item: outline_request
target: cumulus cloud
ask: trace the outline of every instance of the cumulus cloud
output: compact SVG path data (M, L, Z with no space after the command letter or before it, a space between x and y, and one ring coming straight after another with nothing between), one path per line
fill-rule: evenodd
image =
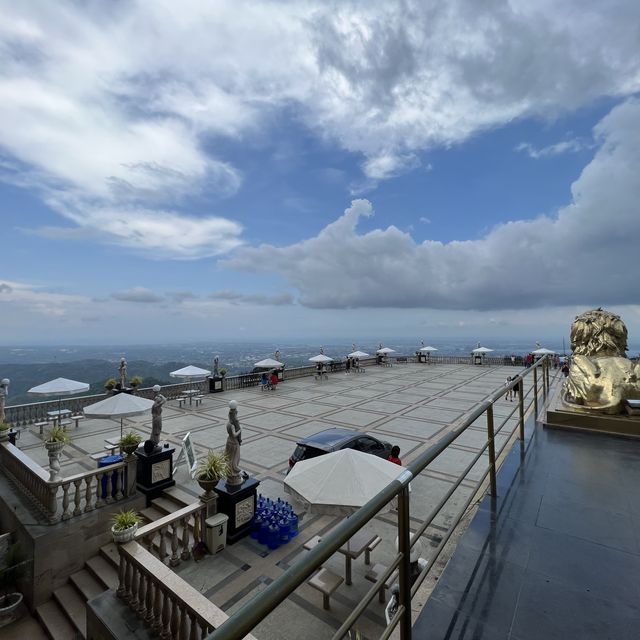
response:
M49 291L44 288L34 284L0 279L0 309L4 307L9 317L21 318L23 313L46 317L51 316L60 318L72 316L90 304L90 300L84 296L67 294Z
M164 297L156 294L144 287L135 287L130 289L118 292L111 293L111 298L124 302L145 303L155 303L164 301Z
M358 219L372 215L372 204L366 200L355 200L342 216L322 230L316 237L285 247L267 245L239 250L233 258L221 262L225 266L251 271L263 271L266 265L286 278L300 293L300 303L313 308L387 307L425 307L435 309L507 309L576 304L634 304L640 297L637 270L637 239L640 234L640 218L637 204L640 200L640 185L636 169L640 162L640 100L630 100L611 111L595 128L594 135L600 146L593 159L572 186L573 201L559 211L557 215L499 225L481 239L446 243L428 240L418 245L409 234L392 226L362 234L357 231Z
M174 241L183 231L181 203L206 189L224 198L242 187L242 170L225 154L231 143L241 144L256 131L266 130L273 115L290 114L320 137L360 156L364 176L355 193L418 166L421 150L454 144L481 130L531 115L544 117L582 106L601 96L629 95L640 89L638 35L640 5L632 0L617 0L614 7L600 3L503 0L487 3L465 0L431 4L410 0L401 3L343 2L181 2L179 6L169 1L116 3L98 0L88 6L71 1L18 3L0 0L0 146L7 159L0 161L4 179L37 186L56 210L81 229L102 229L106 211L126 212L131 220L144 218L141 227L128 233L118 219L106 228L106 239L148 252L187 258L224 253L237 245L219 220L202 210L185 219L192 235L183 244ZM169 232L158 234L150 245L144 242L155 214Z

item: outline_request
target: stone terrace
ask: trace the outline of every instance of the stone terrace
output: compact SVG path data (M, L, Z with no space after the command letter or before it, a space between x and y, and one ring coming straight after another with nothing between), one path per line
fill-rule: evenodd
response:
M371 366L362 374L338 372L321 382L310 377L281 382L274 392L252 388L205 396L201 406L179 408L176 400L166 404L163 413L163 438L179 447L183 436L191 432L197 455L225 447L227 402L235 398L239 404L239 417L243 430L242 467L261 481L260 492L269 497L285 497L282 481L297 440L329 427L346 427L369 433L400 446L402 461L409 461L437 440L488 394L503 385L515 368L460 365L429 365L410 363L384 367ZM313 536L328 531L338 520L328 516L307 516L300 522L300 535L288 544L272 552L249 537L197 563L184 563L177 568L182 577L230 615L305 554L301 544ZM323 611L321 594L305 584L253 631L257 638L299 638L303 629L305 637L328 639L372 584L364 579L365 566L361 557L353 563L353 586L341 585L331 598L331 610ZM412 480L411 517L423 518L486 440L486 426L482 418L431 464L423 475ZM102 450L105 438L119 435L119 421L93 419L81 421L79 429L69 428L73 443L64 449L61 472L64 477L96 467L88 455ZM472 489L468 479L455 492L426 535L424 556L428 556L430 542L438 539ZM373 562L383 562L395 555L395 513L379 515L369 526L384 540L373 553ZM384 606L375 599L360 619L358 627L369 637L378 637L384 623ZM18 445L46 469L47 456L39 435L25 429ZM196 497L200 491L182 462L174 475L181 488ZM150 432L150 414L125 420L125 429L137 430L146 438ZM518 405L504 400L495 405L496 428ZM344 556L336 554L324 565L344 576ZM487 465L481 460L468 477L478 479ZM496 435L497 447L505 443L506 435ZM517 416L508 418L509 431L515 427Z

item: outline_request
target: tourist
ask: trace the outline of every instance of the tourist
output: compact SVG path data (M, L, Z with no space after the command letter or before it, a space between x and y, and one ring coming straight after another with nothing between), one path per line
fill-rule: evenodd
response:
M270 378L271 390L275 390L278 383L278 376L276 371L275 370L271 372Z
M505 400L513 401L513 389L509 386L512 381L512 379L509 375L506 380L506 385L507 389L506 391Z
M567 376L568 378L569 372L569 367L566 363L562 366L561 371L566 379Z
M351 358L347 357L346 360L345 369L345 373L348 374L350 373L351 365Z
M399 458L400 452L400 447L396 445L394 445L391 450L390 454L387 459L388 461L398 465L402 465L401 459Z

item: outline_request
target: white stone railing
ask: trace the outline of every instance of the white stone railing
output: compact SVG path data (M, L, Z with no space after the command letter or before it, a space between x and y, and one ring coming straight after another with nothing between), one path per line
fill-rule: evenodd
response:
M157 635L163 640L201 640L227 620L229 616L171 570L170 568L135 541L119 545L120 562L119 567L119 583L117 594L142 621ZM246 640L255 640L252 635L247 635Z
M41 467L19 449L10 443L0 443L0 461L3 471L40 512L46 521L50 524L69 519L128 498L136 493L136 456L128 456L123 462L52 481L49 480L50 473Z
M59 406L63 409L69 409L73 415L82 414L84 407L104 399L109 394L98 394L62 399L59 405L58 399L18 405L12 405L5 407L5 421L15 427L27 426L36 422L46 421L48 417L48 412L58 410ZM208 392L208 380L203 380L194 382L185 382L162 386L161 392L168 399L178 398L184 390L195 388L202 392ZM154 395L153 389L150 387L138 389L136 395L153 399Z
M205 529L206 505L201 502L196 502L138 529L134 539L162 562L168 561L170 566L177 566L182 560L188 560L191 556L191 548L197 544L205 542Z

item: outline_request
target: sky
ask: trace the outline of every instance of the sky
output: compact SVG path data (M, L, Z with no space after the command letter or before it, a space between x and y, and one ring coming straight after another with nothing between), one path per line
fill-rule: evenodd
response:
M640 3L634 0L576 1L475 0L375 2L101 0L0 2L0 344L119 344L223 340L417 337L430 343L440 337L509 336L542 340L567 336L574 316L599 305L623 316L633 341L640 337L640 280L637 267L640 232Z

